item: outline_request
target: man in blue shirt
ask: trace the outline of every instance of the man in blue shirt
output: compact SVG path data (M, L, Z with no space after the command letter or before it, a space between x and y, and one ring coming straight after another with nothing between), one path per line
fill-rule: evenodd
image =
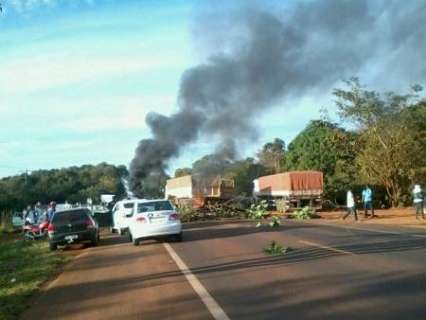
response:
M367 184L365 188L362 192L362 200L364 207L364 217L366 218L368 215L368 211L371 210L371 217L369 218L373 218L374 217L373 198L373 193L371 189Z

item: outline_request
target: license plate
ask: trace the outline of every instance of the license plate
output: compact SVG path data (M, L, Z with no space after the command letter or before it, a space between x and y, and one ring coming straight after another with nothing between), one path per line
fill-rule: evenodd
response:
M78 235L68 235L67 237L66 235L64 239L67 241L72 242L76 239L78 239Z
M154 217L150 219L150 222L153 223L161 223L167 220L162 216L158 216L160 217Z

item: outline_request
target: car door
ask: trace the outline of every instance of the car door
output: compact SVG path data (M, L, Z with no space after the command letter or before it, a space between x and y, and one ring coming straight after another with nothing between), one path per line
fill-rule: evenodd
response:
M135 202L128 202L123 204L122 219L122 223L121 225L123 229L129 227L129 224L134 212L135 208Z
M119 225L118 216L118 212L120 204L121 203L116 203L113 208L112 211L113 227L114 229L118 229Z

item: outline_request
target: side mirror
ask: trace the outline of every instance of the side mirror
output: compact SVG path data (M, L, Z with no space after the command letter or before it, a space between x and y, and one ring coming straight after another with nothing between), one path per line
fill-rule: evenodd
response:
M125 217L128 218L129 218L133 216L133 211L130 212L125 214Z

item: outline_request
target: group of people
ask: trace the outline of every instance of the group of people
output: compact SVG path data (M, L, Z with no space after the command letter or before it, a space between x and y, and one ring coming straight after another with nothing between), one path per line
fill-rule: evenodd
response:
M28 207L23 212L23 218L25 222L32 224L36 224L46 218L49 222L56 210L56 203L53 201L48 204L47 210L44 210L40 202L36 202L38 203L33 207L30 205L26 206Z
M364 211L364 217L367 218L369 213L370 210L371 212L370 218L374 217L373 194L373 192L371 188L367 185L362 191L362 200ZM355 198L352 191L348 189L347 194L347 212L343 217L343 219L345 219L351 214L353 214L356 221L358 220L358 217L356 207L356 203Z
M415 209L416 215L416 219L420 219L420 215L424 220L424 196L420 185L416 184L413 189L412 194L413 198L413 202ZM374 218L373 191L367 184L362 191L361 195L364 211L364 218L367 218L370 210L371 212L370 218ZM346 198L347 208L347 213L343 217L345 220L349 215L353 214L356 221L358 221L358 217L356 207L356 203L354 195L352 191L348 189Z

